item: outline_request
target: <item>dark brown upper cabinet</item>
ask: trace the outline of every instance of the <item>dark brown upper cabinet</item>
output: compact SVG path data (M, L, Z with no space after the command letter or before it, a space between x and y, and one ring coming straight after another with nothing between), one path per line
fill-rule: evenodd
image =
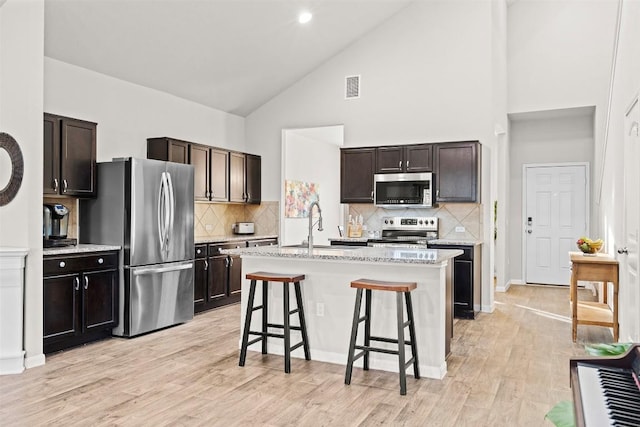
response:
M471 202L475 203L480 201L480 187L479 183L480 163L480 145L478 141L465 141L461 142L440 143L435 144L434 158L436 181L436 202Z
M211 149L211 167L210 171L211 189L210 200L224 202L229 200L229 152L224 150L216 149Z
M148 138L147 143L147 158L190 164L194 166L194 198L198 201L233 202L252 203L259 204L261 200L261 157L259 156L236 152L200 144L163 137L161 138Z
M56 194L80 197L96 197L96 135L97 123L45 113L44 118L44 139L43 194Z
M247 203L254 204L261 204L261 157L257 155L246 154L246 183Z
M229 194L229 201L234 202L246 202L246 156L242 153L231 152L229 160L229 185L230 189Z
M396 173L419 172L432 172L432 148L433 144L418 144L417 145L378 147L376 150L376 173Z
M373 194L374 176L376 160L376 148L354 148L352 149L341 149L341 164L340 199L341 203L373 203Z
M165 137L159 138L151 138L147 139L147 158L185 164L189 164L189 142Z

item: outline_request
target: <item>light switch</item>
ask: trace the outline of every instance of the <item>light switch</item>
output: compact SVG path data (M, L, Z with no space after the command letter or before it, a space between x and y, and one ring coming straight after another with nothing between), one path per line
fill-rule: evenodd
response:
M461 233L465 232L465 227L463 226L456 226L455 228L455 232L457 232Z

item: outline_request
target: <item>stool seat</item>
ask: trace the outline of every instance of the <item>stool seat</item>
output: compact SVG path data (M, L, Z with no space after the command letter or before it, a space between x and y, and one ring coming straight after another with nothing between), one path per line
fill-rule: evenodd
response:
M409 292L412 290L416 289L417 285L415 282L397 282L385 281L370 279L362 278L351 282L350 287L355 288L387 291L402 292Z
M246 279L251 280L259 280L275 282L283 282L281 283L290 282L299 282L305 279L305 275L303 274L298 275L277 273L265 272L261 271L252 273L246 275Z

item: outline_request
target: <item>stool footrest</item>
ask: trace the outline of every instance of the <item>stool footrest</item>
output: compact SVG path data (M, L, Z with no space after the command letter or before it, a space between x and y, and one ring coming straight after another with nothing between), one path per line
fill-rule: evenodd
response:
M267 326L268 327L284 329L284 325L278 324L274 324L268 323ZM301 331L301 327L299 326L290 325L292 326L288 327L293 330Z
M301 341L300 342L290 347L290 351L293 351L298 348L302 346L304 343L305 342Z
M397 355L399 354L398 350L393 350L375 347L367 346L356 345L354 349L363 350L366 352L370 351L389 354Z
M252 307L251 311L255 311L260 310L264 307L261 305L253 307Z
M256 340L260 340L264 337L283 338L284 338L284 335L282 334L269 333L269 332L264 333L259 331L250 331L249 334L254 335L258 335L261 337Z
M247 347L260 341L264 339L263 338L262 336L259 337L254 339L248 342L247 343Z
M414 361L415 357L411 357L411 359L405 363L405 370L414 363Z
M296 309L289 311L289 315L291 315L299 312L299 308L296 308Z
M383 337L378 337L370 336L369 340L374 341L385 342L389 343L398 344L398 340L396 339L389 338ZM412 345L411 341L407 340L404 341L405 345Z

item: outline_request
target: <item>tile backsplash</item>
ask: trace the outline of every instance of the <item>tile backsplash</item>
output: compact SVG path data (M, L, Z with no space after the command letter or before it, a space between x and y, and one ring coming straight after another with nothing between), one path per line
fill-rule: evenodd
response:
M439 218L439 238L444 239L471 240L483 240L482 219L482 204L470 203L452 203L450 204L440 204L437 208L427 209L389 209L379 208L371 204L350 204L348 214L356 217L362 215L364 224L368 230L380 230L383 226L383 217L394 216L408 217L413 216L431 216ZM464 232L456 231L456 227L464 227Z
M266 235L277 235L279 230L279 202L274 202L264 201L259 205L225 204L201 202L196 202L194 212L194 234L196 238L221 236L232 234L232 224L236 222L254 222L255 226L255 234Z

